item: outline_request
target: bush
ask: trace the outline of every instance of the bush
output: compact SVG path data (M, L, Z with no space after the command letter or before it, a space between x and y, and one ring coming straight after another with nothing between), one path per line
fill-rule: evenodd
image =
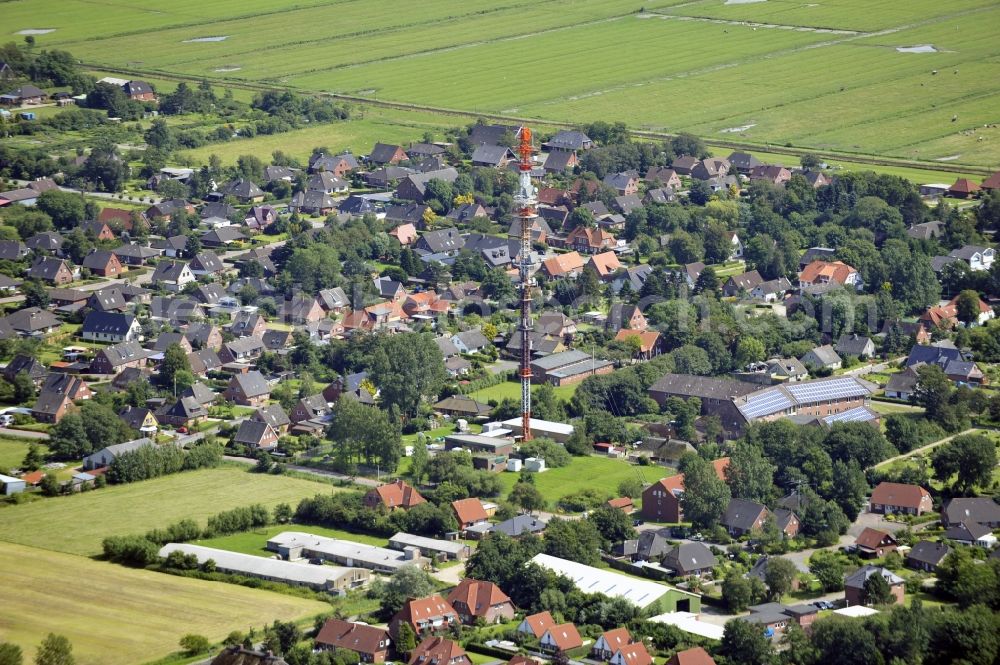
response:
M604 504L610 498L607 493L594 489L586 489L575 493L564 496L558 500L558 504L560 508L569 512L581 512L594 509Z
M205 636L194 634L187 634L181 638L179 642L180 646L184 651L184 656L192 657L209 651L211 644L209 640Z
M158 558L158 545L142 536L111 536L103 540L102 545L104 556L109 561L131 566L144 567L156 562Z

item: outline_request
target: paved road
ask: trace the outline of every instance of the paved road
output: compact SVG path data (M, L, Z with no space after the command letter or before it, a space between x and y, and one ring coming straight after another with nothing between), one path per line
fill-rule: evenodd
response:
M877 373L887 370L893 364L905 360L905 357L901 357L874 364L867 364L848 370L843 373L844 376L860 376L871 373Z
M286 464L286 468L292 470L321 477L350 482L354 484L366 487L379 487L382 483L374 479L358 476L352 477L338 472L298 465L290 464ZM257 460L250 458L228 455L223 457L225 460L247 464L256 464Z
M37 440L45 440L49 439L49 434L42 432L38 432L26 430L6 428L0 428L0 435L15 438L19 438Z
M875 464L872 468L877 468L888 465L896 461L910 457L917 454L922 454L952 440L956 437L961 436L979 431L986 431L985 429L977 428L971 428L962 432L946 437L905 453L892 457Z

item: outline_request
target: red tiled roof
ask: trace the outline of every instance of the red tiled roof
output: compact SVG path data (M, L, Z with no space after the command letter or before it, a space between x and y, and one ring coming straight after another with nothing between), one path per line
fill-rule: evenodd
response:
M949 192L964 193L973 193L979 191L981 188L979 184L966 178L960 178L950 187Z
M558 255L545 260L543 266L548 274L552 276L561 276L575 270L580 270L584 265L584 261L581 255L575 251Z
M881 531L867 526L859 535L856 539L856 546L871 550L877 549L887 537L895 541L887 532Z
M550 627L546 632L558 649L565 652L582 646L582 640L574 624L570 623L566 623Z
M525 617L524 621L528 624L536 638L541 638L547 629L555 625L554 621L551 615L547 610L542 612Z
M637 642L623 647L618 650L622 657L623 665L652 665L653 659L648 652L645 646L642 642Z
M450 592L447 599L453 605L460 603L465 605L472 616L485 616L492 606L510 602L510 598L497 586L490 582L464 578L461 583Z
M592 256L590 259L598 273L600 277L605 277L622 267L617 255L613 251L608 251Z
M632 643L632 637L626 627L620 627L604 632L601 637L605 640L608 649L615 651Z
M421 642L410 654L408 665L448 665L456 659L464 657L468 663L467 654L461 646L450 640L439 637L428 637Z
M388 508L394 508L398 507L407 508L426 502L417 490L402 480L397 481L379 486L371 491L378 495L381 502Z
M717 665L711 657L702 647L694 647L676 653L667 661L666 665Z
M811 284L821 282L830 282L835 281L842 285L846 283L850 275L857 272L854 268L840 261L832 262L827 262L816 260L805 266L800 274L800 281L806 283Z
M929 491L917 485L888 482L882 482L872 491L871 502L875 504L904 507L914 509L919 508L923 497L930 497Z
M457 500L452 502L452 507L461 525L472 524L488 520L488 516L479 499L470 497L465 499Z
M346 649L363 654L372 654L388 649L389 636L387 630L368 625L350 622L335 618L331 618L326 621L316 636L315 640L316 644L332 646L342 649Z

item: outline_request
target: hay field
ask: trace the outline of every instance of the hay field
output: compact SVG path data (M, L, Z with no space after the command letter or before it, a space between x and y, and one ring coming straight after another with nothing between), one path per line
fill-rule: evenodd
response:
M495 113L554 121L623 120L632 128L673 132L683 130L719 140L730 138L775 147L790 145L831 151L981 166L1000 166L1000 95L1000 6L993 0L821 0L805 3L795 0L654 0L647 4L614 0L485 0L408 2L404 0L296 0L202 3L184 0L167 5L107 0L98 12L83 0L66 0L51 12L39 11L54 0L10 0L3 11L10 34L29 28L54 30L36 37L38 46L66 48L90 66L122 67L151 77L176 75L334 93L478 113Z
M222 467L181 473L129 485L111 486L95 491L0 508L0 540L62 552L90 556L101 554L102 539L110 535L141 534L155 527L163 527L184 518L194 519L203 525L207 517L232 508L258 503L272 507L286 501L294 507L300 499L335 488L307 480L251 473L244 467Z
M25 651L25 662L31 662L36 647L49 631L69 637L78 665L136 665L179 651L178 640L187 633L202 634L216 642L232 631L259 628L275 619L294 620L330 610L326 603L218 582L209 582L119 566L82 557L0 542L0 585L5 591L4 608L0 615L0 638L18 644Z

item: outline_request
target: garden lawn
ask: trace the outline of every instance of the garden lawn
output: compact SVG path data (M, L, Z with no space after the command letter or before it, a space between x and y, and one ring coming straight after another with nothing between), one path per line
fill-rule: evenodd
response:
M316 535L345 540L381 547L388 547L388 539L370 535L351 532L344 530L294 523L292 524L278 525L242 533L195 541L199 545L248 554L267 556L274 554L266 550L266 542L277 534L286 531L296 531L305 532Z
M81 557L8 543L0 543L0 587L5 589L4 611L0 613L0 634L4 640L19 645L25 653L25 662L32 662L34 650L49 631L64 635L71 641L77 665L132 665L162 657L178 650L178 640L187 633L201 634L218 642L231 631L260 628L276 619L294 620L329 611L329 604L231 584L198 580L120 566Z
M20 468L21 465L32 441L28 439L16 438L0 437L0 469L5 469ZM44 455L46 449L43 442L38 442Z
M155 527L164 527L183 518L191 518L204 525L207 517L229 509L259 503L271 507L286 501L294 507L300 499L336 489L308 480L251 473L246 468L226 467L185 472L132 484L115 486L78 494L0 508L0 540L58 551L88 556L100 554L102 538L110 535L141 534Z
M586 489L593 489L605 492L610 497L618 497L618 485L625 479L638 479L645 483L652 483L664 477L674 475L677 471L660 466L640 466L630 464L622 460L596 456L574 457L567 467L553 468L539 474L534 474L535 485L549 504L548 509L554 509L557 501L564 496ZM519 479L519 474L504 472L499 475L506 494Z
M470 393L468 396L482 403L488 403L492 400L499 401L506 398L520 400L521 390L520 382L510 381L506 381L499 384ZM554 390L556 397L566 401L570 400L573 396L579 383L557 387ZM540 385L532 385L532 392L536 391Z

